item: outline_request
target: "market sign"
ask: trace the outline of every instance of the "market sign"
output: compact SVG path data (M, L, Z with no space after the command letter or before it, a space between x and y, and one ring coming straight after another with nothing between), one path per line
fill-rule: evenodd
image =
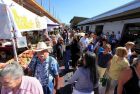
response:
M12 6L10 7L13 17L15 23L18 29L18 31L22 31L20 32L25 31L37 30L46 29L47 27L47 22L44 17L41 17L35 14L30 11L19 5L13 1L12 2Z
M11 30L12 28L11 29L11 24L9 19L7 9L5 4L1 4L0 2L0 39L11 39Z

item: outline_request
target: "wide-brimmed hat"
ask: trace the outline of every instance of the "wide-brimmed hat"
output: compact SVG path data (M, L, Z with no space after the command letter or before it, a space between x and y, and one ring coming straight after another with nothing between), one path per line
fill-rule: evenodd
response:
M133 42L129 42L131 41L128 42L124 45L130 45L134 46L136 44Z
M51 46L47 46L45 42L38 42L36 49L33 51L40 52L38 51L49 50L53 48Z

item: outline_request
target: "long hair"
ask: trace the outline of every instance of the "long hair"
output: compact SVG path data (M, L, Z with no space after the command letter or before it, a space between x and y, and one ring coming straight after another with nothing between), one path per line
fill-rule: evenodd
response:
M85 62L84 68L89 68L90 72L90 79L93 83L93 85L97 84L97 83L99 79L99 75L97 70L96 61L96 55L92 53L88 52L86 52L84 56Z

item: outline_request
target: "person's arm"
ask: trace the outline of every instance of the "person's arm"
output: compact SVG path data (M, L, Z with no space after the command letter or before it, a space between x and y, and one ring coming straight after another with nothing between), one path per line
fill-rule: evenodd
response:
M72 84L77 80L78 80L80 72L80 70L78 68L73 75L70 80L68 80L69 85L70 84Z
M126 82L131 78L132 74L132 72L130 68L128 69L126 69L121 73L119 78L118 81L117 94L122 94L123 90L123 87Z
M59 83L58 79L59 81L59 75L56 75L54 79L55 81L54 89L56 90L60 87L58 87L59 85L58 81Z
M55 84L54 83L54 88L56 91L59 87L58 88L59 84L58 82L59 78L59 72L58 74L59 69L59 66L57 61L53 58L53 62L52 67L53 65L53 71L52 69L53 72Z
M111 64L113 61L112 60L113 56L111 54L110 59L108 62L108 71L110 68Z
M32 75L35 70L36 65L37 63L36 59L37 59L35 55L34 55L31 61L28 66L27 71L28 69L28 75L31 76L32 76Z

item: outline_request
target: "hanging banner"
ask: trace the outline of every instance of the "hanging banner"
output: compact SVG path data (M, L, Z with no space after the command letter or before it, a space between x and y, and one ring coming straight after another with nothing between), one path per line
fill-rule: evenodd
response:
M46 29L47 27L47 20L43 17L41 17L35 14L30 11L19 5L13 1L12 2L12 6L10 7L14 20L15 24L16 24L19 31L26 31L37 30Z
M0 2L0 39L11 39L12 38L11 33L12 28L10 27L12 27L9 19L8 14L6 7L6 5L5 4L1 4Z

